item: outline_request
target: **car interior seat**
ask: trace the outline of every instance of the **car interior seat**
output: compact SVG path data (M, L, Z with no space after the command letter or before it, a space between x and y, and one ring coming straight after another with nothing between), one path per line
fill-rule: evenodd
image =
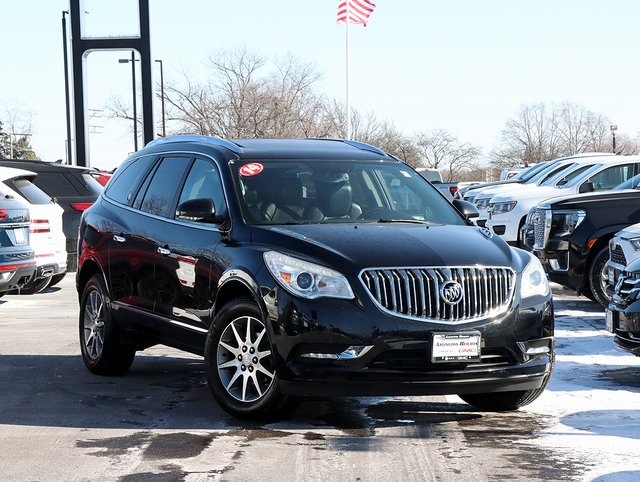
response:
M338 219L342 218L347 219L356 219L362 214L362 210L359 205L353 202L352 195L352 189L347 173L341 173L331 176L327 176L327 178L316 182L317 211L313 217L321 219Z

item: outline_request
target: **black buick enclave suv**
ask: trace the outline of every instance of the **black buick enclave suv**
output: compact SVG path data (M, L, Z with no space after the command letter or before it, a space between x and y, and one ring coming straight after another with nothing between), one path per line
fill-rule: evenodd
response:
M216 400L228 413L245 418L278 415L301 395L346 395L455 394L482 410L511 410L531 402L541 394L550 378L554 361L554 320L551 294L541 263L531 254L509 246L498 237L468 221L476 209L460 199L451 203L407 164L371 146L351 141L312 139L283 140L249 139L230 141L210 137L180 136L153 141L122 164L97 202L84 212L80 228L77 285L80 302L79 330L83 360L89 371L102 375L124 374L131 366L135 352L159 343L204 356L209 385Z

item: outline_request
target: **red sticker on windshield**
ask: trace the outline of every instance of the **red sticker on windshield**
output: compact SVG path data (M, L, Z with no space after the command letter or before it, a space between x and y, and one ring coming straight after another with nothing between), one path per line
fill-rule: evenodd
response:
M249 163L242 166L239 171L242 176L255 176L263 171L264 167L261 163Z

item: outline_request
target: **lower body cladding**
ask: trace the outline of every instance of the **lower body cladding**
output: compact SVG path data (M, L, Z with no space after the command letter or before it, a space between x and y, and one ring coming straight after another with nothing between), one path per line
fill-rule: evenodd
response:
M458 394L527 391L539 389L547 383L554 362L553 309L550 298L528 308L515 307L503 315L465 323L452 323L395 316L384 313L370 305L365 307L354 301L320 299L307 303L284 296L280 296L277 313L270 313L273 332L272 341L280 387L284 393L298 395L369 396Z
M636 301L625 307L621 307L613 304L608 305L615 310L607 310L606 315L606 328L615 335L614 342L618 347L636 356L640 356L640 301Z

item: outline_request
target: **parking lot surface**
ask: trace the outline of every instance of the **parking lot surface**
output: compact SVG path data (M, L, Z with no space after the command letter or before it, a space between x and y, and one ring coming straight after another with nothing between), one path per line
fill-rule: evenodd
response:
M217 406L207 387L201 358L159 346L138 354L130 371L125 377L98 377L89 373L82 363L78 343L78 305L72 273L56 286L32 296L7 295L0 302L0 471L3 480L73 481L100 480L454 480L631 480L640 476L640 468L634 463L639 447L640 369L634 357L616 353L604 329L604 316L596 305L561 291L556 297L558 365L548 391L530 407L514 413L479 413L455 397L354 398L330 400L308 399L289 418L269 425L234 420ZM585 342L602 352L588 354Z

